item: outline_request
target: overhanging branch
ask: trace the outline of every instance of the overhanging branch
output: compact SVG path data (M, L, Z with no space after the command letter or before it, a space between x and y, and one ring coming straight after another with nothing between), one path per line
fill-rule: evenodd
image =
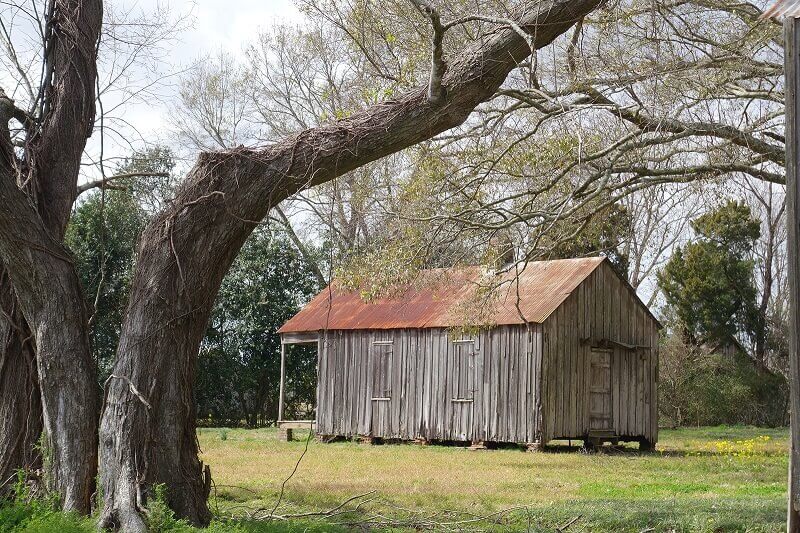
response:
M112 182L124 179L140 177L159 177L168 178L170 175L164 172L134 172L130 173L125 173L112 176L88 182L77 187L77 194L79 195L96 188L100 188L107 189L112 188Z

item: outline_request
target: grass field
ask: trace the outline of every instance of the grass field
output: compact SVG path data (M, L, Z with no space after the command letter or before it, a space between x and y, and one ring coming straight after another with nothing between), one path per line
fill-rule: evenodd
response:
M211 465L215 485L210 504L217 517L210 531L239 533L356 531L387 530L586 532L718 532L729 531L774 532L783 530L787 467L787 431L740 427L720 427L662 431L657 453L640 454L634 449L586 455L574 448L527 454L517 449L474 451L453 447L402 445L369 446L346 442L323 444L313 441L278 442L274 429L254 430L201 429L199 435L203 461ZM95 520L56 513L45 501L0 506L0 533L80 533L96 531ZM163 502L150 505L152 531L197 531L172 519ZM282 520L262 520L277 505L281 484L298 468L288 482L275 515L312 513L332 509L353 496L359 496L330 517L308 516Z
M349 509L368 499L357 511L323 519L292 521L277 528L297 531L351 529L355 523L367 523L379 528L388 524L432 527L437 523L443 529L509 531L555 531L559 526L568 531L781 531L785 515L788 431L741 427L717 427L661 431L657 453L639 454L634 447L621 452L585 454L575 449L526 454L516 449L473 451L455 447L400 445L370 446L347 442L324 444L311 440L306 453L285 489L277 514L292 514L330 509L353 496L376 491L348 505ZM240 516L259 508L273 510L281 484L292 472L307 443L301 440L290 443L278 442L274 429L252 430L201 429L199 436L204 461L210 464L217 488L210 505L222 516ZM271 531L278 525L273 522L270 526L239 522L250 531ZM479 519L512 508L517 510Z

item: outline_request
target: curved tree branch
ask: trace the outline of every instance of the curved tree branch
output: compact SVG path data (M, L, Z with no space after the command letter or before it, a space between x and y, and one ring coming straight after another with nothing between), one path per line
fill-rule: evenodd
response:
M140 177L161 177L166 178L170 177L170 173L160 172L133 172L131 173L124 173L88 182L77 187L77 195L80 195L90 190L98 188L110 188L113 182L125 179Z

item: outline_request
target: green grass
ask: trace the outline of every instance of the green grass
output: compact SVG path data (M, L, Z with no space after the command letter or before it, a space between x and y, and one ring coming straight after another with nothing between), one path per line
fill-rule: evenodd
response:
M376 496L355 519L369 518L373 512L400 520L415 516L432 516L441 521L459 521L471 515L486 515L514 507L527 507L499 517L500 524L481 522L480 529L550 531L580 516L568 531L641 531L650 527L658 531L775 531L782 530L785 513L788 431L745 427L718 427L662 430L656 454L639 454L633 446L621 452L586 455L575 449L529 454L515 449L475 452L453 447L402 445L367 446L349 442L323 444L312 441L296 475L287 483L280 512L289 513L330 508L349 497L376 489ZM306 443L301 440L290 443L277 442L275 430L229 430L223 442L217 429L204 429L199 433L204 461L210 464L218 488L212 504L223 514L274 505L281 482L289 476Z
M385 530L387 521L397 526L441 525L438 530L552 531L571 522L566 532L659 531L714 532L728 531L777 532L784 528L788 431L743 427L718 427L661 431L657 453L640 454L632 447L622 451L586 455L576 449L531 453L510 449L474 452L455 447L400 445L370 446L347 442L322 444L312 440L294 476L287 482L278 514L294 514L331 509L353 495L370 494L347 505L349 510L365 499L358 510L325 519L312 517L272 522L244 520L253 510L274 508L282 482L290 475L306 445L305 441L278 442L276 430L200 429L199 436L203 461L211 465L215 485L210 504L218 517L211 531L251 533L352 531L357 524L370 523L373 529ZM0 508L0 533L23 531L64 533L94 531L93 521L40 510L25 516L25 509ZM160 531L194 531L184 525L168 521ZM408 531L409 527L393 527L394 531Z

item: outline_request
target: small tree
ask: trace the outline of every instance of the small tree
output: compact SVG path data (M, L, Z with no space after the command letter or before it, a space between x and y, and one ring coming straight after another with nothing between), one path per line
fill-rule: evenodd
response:
M171 174L175 165L171 149L164 147L154 147L125 159L115 170L115 176L131 176L130 179L117 181L105 190L96 190L86 195L74 211L66 231L65 242L75 258L76 268L84 289L90 314L90 336L93 356L98 366L98 378L101 385L110 374L119 339L123 314L127 305L134 265L137 241L151 215L171 193Z
M586 206L585 211L592 213L590 217L581 223L582 228L576 233L576 228L572 227L567 223L565 228L555 233L557 235L570 235L571 239L557 243L549 257L556 258L570 258L603 253L609 260L613 269L624 279L628 278L629 259L625 254L623 243L631 237L633 221L631 215L624 205L617 203L612 203L603 206L607 201L606 195L601 195L603 201L596 202L603 207L597 208L591 204Z
M134 262L135 244L146 222L146 217L133 194L126 190L112 190L104 194L94 193L76 209L67 230L65 241L75 258L76 268L84 288L91 315L91 328L90 335L93 356L98 366L98 378L101 383L108 377L119 340L122 318L127 302Z
M750 357L739 350L726 354L709 345L701 346L689 343L678 334L668 334L662 339L659 363L659 411L665 423L674 426L697 425L740 424L774 427L786 424L788 388L785 378L780 374L756 367Z

